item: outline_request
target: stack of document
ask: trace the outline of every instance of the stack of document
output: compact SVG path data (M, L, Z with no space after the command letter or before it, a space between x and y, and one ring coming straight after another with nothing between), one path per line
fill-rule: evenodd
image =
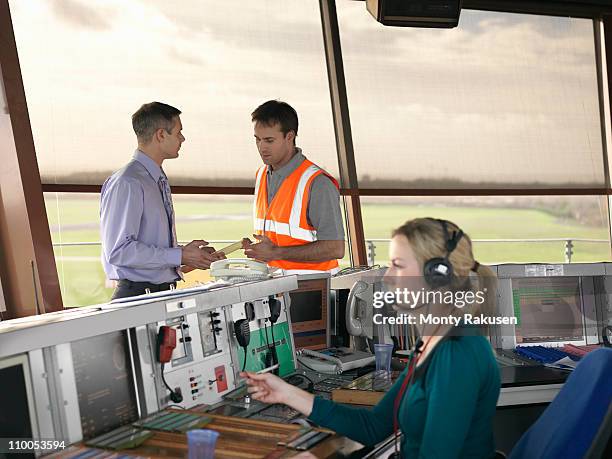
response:
M552 363L543 364L545 365L545 366L569 371L573 371L576 367L578 363L579 362L575 361L568 357L564 357Z

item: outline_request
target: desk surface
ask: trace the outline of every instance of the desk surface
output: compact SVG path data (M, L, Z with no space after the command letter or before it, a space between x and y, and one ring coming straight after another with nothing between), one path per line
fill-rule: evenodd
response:
M551 401L567 378L570 372L537 365L539 366L500 366L500 373L502 392L498 402L498 406L517 405L528 403L547 403ZM380 400L391 385L391 381L381 387L362 387L364 382L370 382L372 373L355 380L345 388L334 390L332 394L332 399L339 402L370 406L374 405ZM510 390L512 395L507 394ZM396 378L398 373L394 373Z
M291 458L300 452L276 445L278 441L285 440L302 427L295 424L283 424L264 421L199 413L195 411L181 411L212 418L212 421L202 428L214 430L220 433L215 450L215 458L250 458L254 459L265 458ZM53 458L71 459L82 458L87 451L93 458L94 452L99 452L95 457L123 457L186 458L188 449L186 434L182 433L159 431L152 431L153 435L135 448L118 451L100 450L81 445L75 445L64 451L52 455ZM360 444L335 434L307 451L319 458L329 458L337 456L339 452L347 455L361 448ZM171 412L176 410L166 410Z

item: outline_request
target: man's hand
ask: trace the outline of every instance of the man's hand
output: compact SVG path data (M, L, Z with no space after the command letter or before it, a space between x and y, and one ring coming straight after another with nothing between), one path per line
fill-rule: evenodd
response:
M211 263L218 260L226 258L222 252L216 253L214 248L208 246L208 242L201 240L194 240L181 248L182 251L181 264L198 269L208 269Z
M257 235L253 235L258 242L254 243L246 243L247 239L243 239L243 245L245 254L248 258L252 258L263 262L267 262L279 259L279 247L272 242L266 235Z

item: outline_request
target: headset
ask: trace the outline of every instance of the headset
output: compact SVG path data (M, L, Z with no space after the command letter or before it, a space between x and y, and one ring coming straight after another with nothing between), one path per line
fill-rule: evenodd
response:
M452 281L453 271L452 265L449 260L450 254L454 251L464 234L462 230L454 231L449 234L448 225L449 222L445 220L429 218L429 219L440 223L444 233L446 253L444 257L437 257L429 259L424 263L423 272L425 281L431 288L437 288L449 285Z

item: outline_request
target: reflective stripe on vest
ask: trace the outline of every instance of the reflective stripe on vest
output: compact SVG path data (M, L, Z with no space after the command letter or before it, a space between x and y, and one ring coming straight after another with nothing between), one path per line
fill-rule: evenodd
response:
M267 167L263 166L258 169L256 176L254 205L253 210L254 229L257 234L265 234L278 246L292 246L303 245L317 240L316 229L309 224L307 218L307 210L312 180L321 174L328 174L310 161L304 160L296 170L283 180L279 189L269 207L267 201ZM274 260L268 264L286 270L329 271L339 266L337 260L332 260L321 262L292 262L284 260ZM330 176L333 182L337 186L337 182Z

